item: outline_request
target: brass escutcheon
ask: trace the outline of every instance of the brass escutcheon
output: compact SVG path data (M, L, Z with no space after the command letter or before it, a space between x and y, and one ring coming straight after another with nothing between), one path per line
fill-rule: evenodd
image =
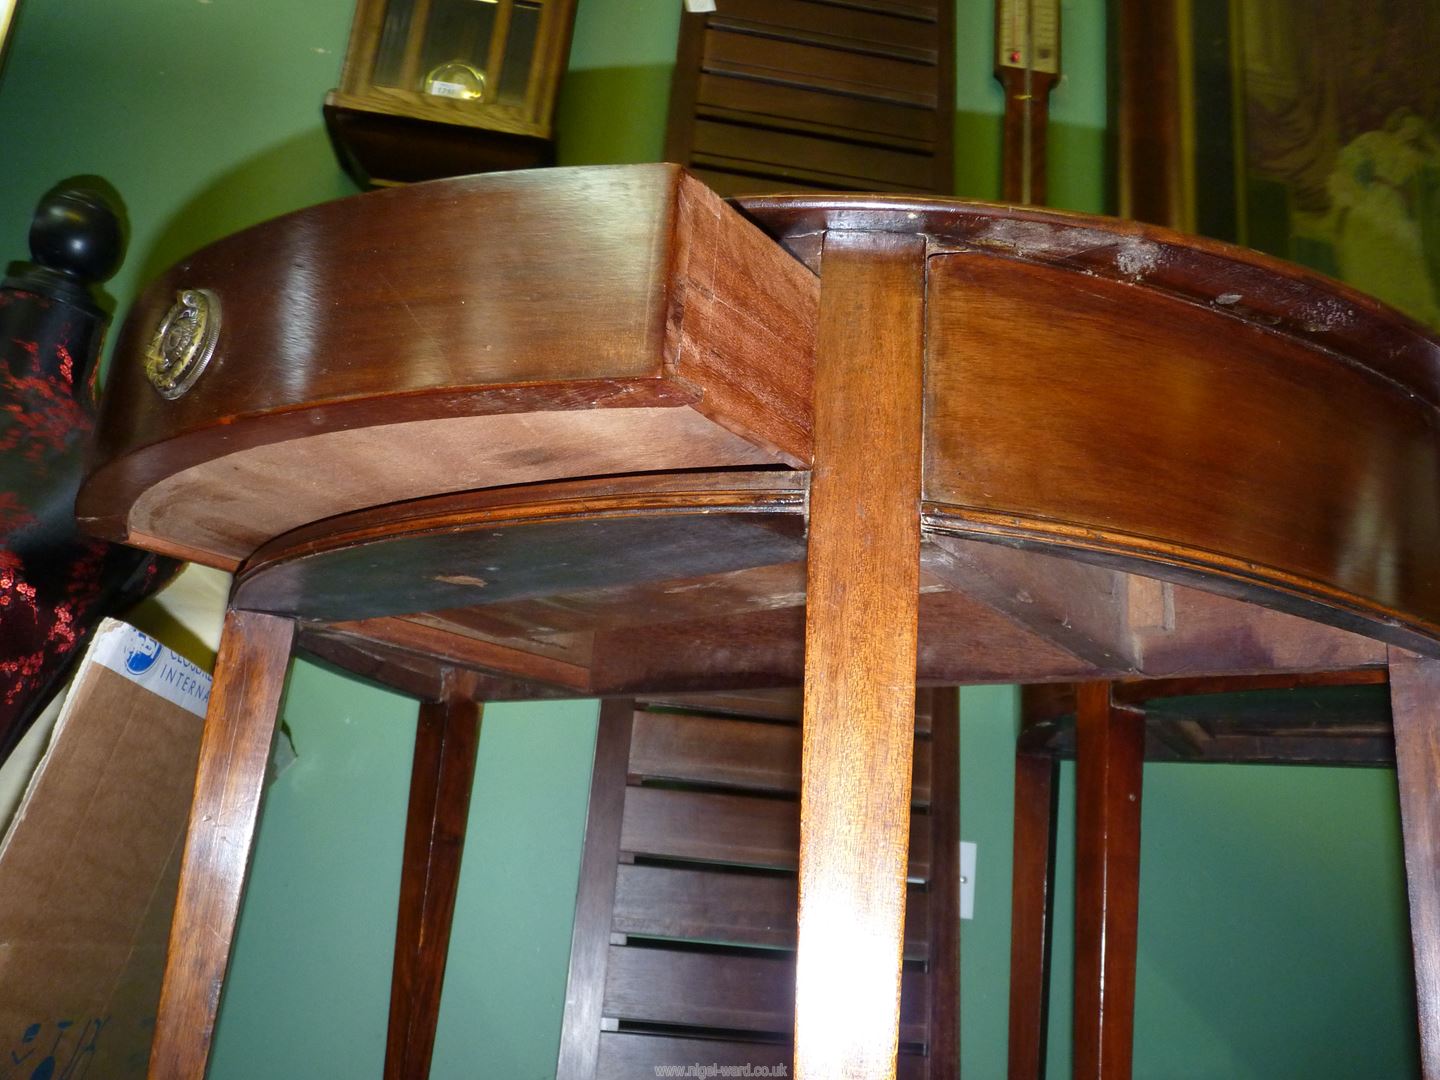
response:
M186 289L178 292L174 303L161 321L150 342L144 357L145 373L154 387L165 399L174 400L184 395L196 382L211 359L220 330L220 311L218 297L207 289Z

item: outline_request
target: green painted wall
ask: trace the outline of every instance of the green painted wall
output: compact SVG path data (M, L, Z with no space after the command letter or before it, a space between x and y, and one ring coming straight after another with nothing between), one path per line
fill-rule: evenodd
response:
M1162 1078L1401 1076L1416 1071L1393 775L1381 772L1153 766L1146 773L1136 1076ZM128 197L133 225L132 258L111 289L123 306L147 276L193 247L265 217L352 191L333 163L319 118L320 97L336 82L352 0L26 0L0 88L0 244L19 255L31 206L57 177L99 171ZM388 1000L388 971L414 710L409 702L301 662L293 673L285 713L300 758L270 789L211 1074L225 1080L299 1076L339 1080L378 1075ZM482 738L470 834L434 1067L436 1080L529 1080L551 1076L562 1003L569 930L595 722L593 702L489 709ZM963 693L963 833L980 844L976 919L964 926L963 1070L970 1080L1004 1076L1014 690L982 686ZM645 161L659 157L679 0L582 0L562 112L561 160L570 163ZM1067 78L1053 97L1052 196L1057 206L1101 208L1105 103L1102 0L1064 3ZM1000 92L989 75L990 0L959 0L956 190L973 198L996 195ZM1069 881L1074 846L1061 842L1051 1075L1068 1076ZM1073 798L1066 768L1062 804Z

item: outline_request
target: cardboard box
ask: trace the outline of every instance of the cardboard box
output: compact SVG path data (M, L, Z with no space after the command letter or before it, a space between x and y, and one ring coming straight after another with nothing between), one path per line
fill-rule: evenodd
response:
M107 619L93 639L0 849L0 1080L58 1079L121 1080L145 1075L210 680L209 675L132 627Z

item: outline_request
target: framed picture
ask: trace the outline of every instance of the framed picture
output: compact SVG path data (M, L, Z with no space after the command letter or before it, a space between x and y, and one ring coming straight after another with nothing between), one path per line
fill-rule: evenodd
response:
M1170 27L1151 10L1129 29L1129 48L1121 52L1121 143L1126 120L1149 123L1149 142L1130 143L1171 157L1159 180L1169 185L1171 225L1260 249L1340 278L1440 331L1440 3L1428 0L1162 0ZM1138 96L1160 66L1168 65L1174 85L1173 114L1149 119L1123 103ZM1121 184L1157 182L1121 160ZM1120 20L1137 0L1120 0Z
M14 22L15 10L19 0L0 0L0 70L3 70L4 59L6 54L6 47Z

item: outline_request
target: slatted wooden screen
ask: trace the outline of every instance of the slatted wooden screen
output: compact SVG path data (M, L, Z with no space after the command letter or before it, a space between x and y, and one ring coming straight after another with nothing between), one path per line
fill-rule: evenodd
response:
M953 181L954 40L953 2L934 0L718 0L716 13L684 15L671 94L666 159L687 165L717 191L725 195L814 190L951 193Z
M652 1074L657 1064L791 1065L790 1033L793 1021L800 740L798 695L768 695L676 699L643 707L608 701L602 714L582 866L559 1073L560 1080L617 1080ZM922 707L917 725L912 827L911 882L907 904L899 1070L901 1080L950 1080L956 1075L958 867L954 856L958 805L954 709Z

